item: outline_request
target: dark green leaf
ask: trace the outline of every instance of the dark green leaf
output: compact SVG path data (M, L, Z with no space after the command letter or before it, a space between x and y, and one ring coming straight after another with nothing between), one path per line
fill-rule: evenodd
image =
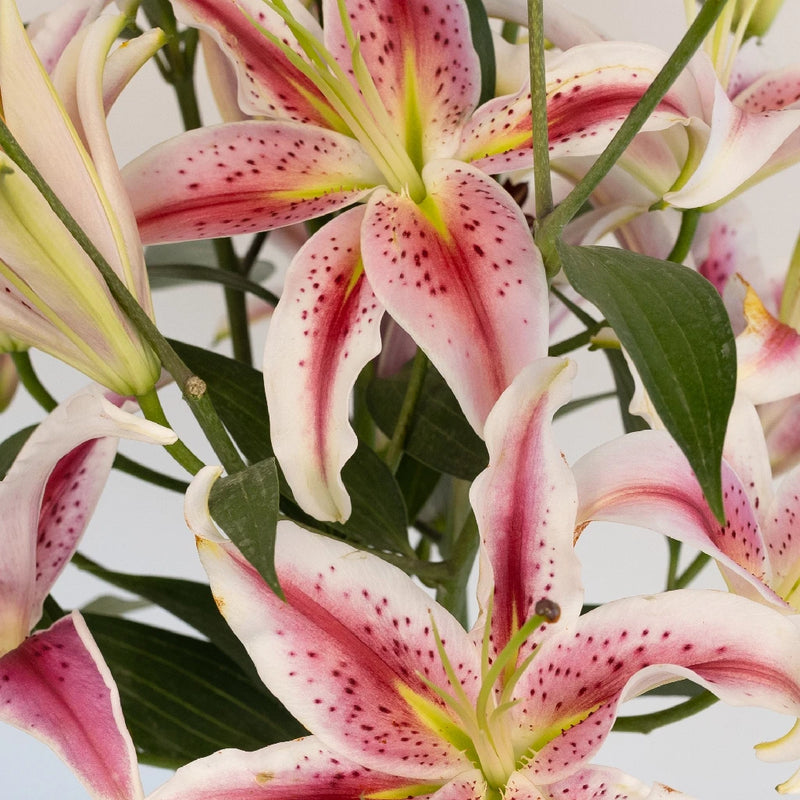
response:
M275 459L266 459L239 472L222 478L215 483L209 500L210 510L215 520L277 595L283 596L274 566L274 553L279 504L279 483Z
M166 610L205 636L240 667L258 685L260 681L251 660L244 647L231 630L217 609L208 584L181 579L153 576L134 575L108 570L79 553L75 553L71 563L82 570L88 572L112 585L146 599Z
M466 420L453 393L433 366L429 364L405 444L405 450L417 460L437 471L468 480L472 479L488 465L488 455L485 445ZM387 436L391 436L399 415L408 382L409 375L407 368L393 377L374 379L367 390L367 402L375 421Z
M173 768L226 747L253 750L302 735L304 730L265 689L254 686L247 676L213 644L125 619L86 614L86 620L119 688L125 718L142 761Z
M5 476L24 444L36 428L36 424L20 430L6 439L0 446L0 481Z
M475 49L480 59L481 77L481 90L479 103L482 104L495 96L496 80L496 68L493 37L484 3L480 0L466 0L470 21L471 38Z
M403 493L410 520L414 520L437 486L441 477L440 473L421 463L406 453L404 454L397 471L395 477Z
M723 442L736 385L736 356L734 339L726 311L718 294L708 281L689 268L614 248L600 247L571 247L559 244L559 251L565 272L575 289L603 313L632 359L663 423L686 455L717 518L724 520L720 471Z
M291 518L316 529L367 547L392 550L408 555L406 513L401 492L389 469L371 449L360 443L354 455L343 468L342 476L351 498L353 510L350 519L343 525L321 523L306 515L294 504L291 492L280 474L281 511ZM251 367L224 356L173 340L173 346L191 369L204 379L214 406L234 440L248 460L255 463L273 456L269 434L269 425L262 373Z

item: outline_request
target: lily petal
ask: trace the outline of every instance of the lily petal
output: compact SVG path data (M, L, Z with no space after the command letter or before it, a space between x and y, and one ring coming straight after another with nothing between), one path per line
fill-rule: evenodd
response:
M286 56L282 49L265 36L257 26L268 30L303 58L302 51L285 21L260 0L174 0L175 15L181 22L208 32L230 59L239 79L239 105L245 113L317 125L325 128L336 127L343 130L343 124L320 91ZM312 36L321 41L322 33L319 24L300 2L287 0L286 5L292 14Z
M593 765L579 770L574 774L547 787L549 798L595 798L612 797L616 800L655 800L649 787L638 780L615 769ZM541 796L537 788L528 777L519 772L513 775L504 795L504 800L528 800ZM677 792L670 795L671 800L691 800L686 796Z
M79 30L98 16L109 0L65 0L51 11L40 15L28 24L26 30L36 52L46 72L51 73L68 45Z
M406 779L368 769L328 750L315 736L278 744L251 753L230 749L222 750L180 768L171 779L149 796L148 800L266 800L307 800L311 797L321 800L358 800L378 792L413 788Z
M606 604L580 617L572 631L564 631L544 641L514 694L521 699L515 710L534 736L551 729L555 736L521 771L535 781L546 776L557 781L565 771L563 752L569 751L572 770L580 758L588 758L599 748L616 715L615 704L638 695L660 684L687 677L708 689L729 705L741 706L759 705L796 718L800 709L800 620L732 594L706 590L682 590L654 596L629 598ZM586 710L597 709L587 717Z
M0 576L0 651L4 652L20 643L40 617L44 598L72 554L98 500L116 450L116 437L166 444L176 441L175 434L167 429L122 410L104 398L99 387L88 387L59 405L31 435L0 484L0 506L5 510L2 525L4 548L3 570Z
M207 515L207 495L217 473L212 467L199 471L187 494L187 521L197 537L198 549L219 609L249 652L263 680L291 713L330 749L372 769L409 776L409 782L446 781L469 765L462 752L421 721L405 698L410 693L438 706L446 716L445 706L426 681L430 681L448 692L454 692L438 652L435 630L443 643L464 692L474 703L480 679L480 659L469 638L457 621L398 569L372 555L302 529L289 522L279 522L274 564L287 602L281 601L233 545L220 539Z
M522 368L547 352L547 290L543 264L521 211L506 192L476 168L450 161L437 161L427 165L422 174L429 194L420 206L402 195L378 189L369 202L362 232L362 251L367 277L377 297L391 315L425 351L455 393L470 424L480 434L491 407Z
M69 766L96 800L136 800L143 797L135 749L125 726L116 685L81 615L74 611L70 616L60 620L47 630L33 635L13 651L0 658L0 719L31 734L52 748Z
M666 54L656 48L632 43L601 42L573 47L547 65L548 130L551 158L570 156L595 155L603 150L665 62ZM492 100L479 108L465 127L457 158L471 162L486 172L493 173L527 167L531 164L530 90L526 87L514 96ZM690 118L701 113L700 97L691 78L681 75L644 126L643 131L663 130L675 124L687 124Z
M723 461L722 476L727 525L721 527L709 509L696 478L684 456L668 435L661 431L642 431L624 436L594 449L575 464L574 473L578 488L579 506L577 523L580 530L591 520L606 520L642 526L681 540L709 554L727 568L728 575L735 576L736 591L754 597L758 596L781 607L786 606L767 585L771 577L765 542L747 494L738 476Z
M130 194L143 242L151 243L219 236L276 228L337 210L364 197L383 178L356 140L328 130L292 122L246 121L199 129L181 135L153 148L126 166L122 176Z
M384 313L362 270L359 239L364 210L363 206L344 212L311 238L293 260L286 277L282 297L271 320L264 352L264 373L273 448L297 502L308 513L320 520L347 520L352 506L340 473L357 446L357 438L349 422L350 392L362 368L381 351L380 323Z
M481 73L478 57L472 44L469 17L465 3L451 4L444 10L425 0L407 0L401 4L393 0L378 0L367 4L351 1L345 3L367 69L375 78L376 89L389 115L403 138L403 147L420 163L451 154L461 125L478 101L481 86L475 78ZM325 43L332 53L348 54L340 60L349 65L349 50L336 0L324 0Z
M487 419L485 434L490 458L489 467L474 480L469 496L482 535L481 566L478 595L483 617L492 603L492 646L496 654L532 614L535 603L544 597L558 604L562 615L558 623L547 625L530 636L521 651L522 659L535 647L542 635L551 635L560 625L571 624L580 614L583 595L579 563L573 547L573 532L577 500L573 476L552 438L551 423L554 412L569 399L576 365L567 359L544 358L525 368L502 395ZM484 622L480 617L473 631L483 634Z

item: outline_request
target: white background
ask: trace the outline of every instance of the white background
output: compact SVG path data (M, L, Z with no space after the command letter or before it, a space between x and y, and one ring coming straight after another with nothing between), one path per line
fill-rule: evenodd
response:
M733 709L717 705L699 716L649 735L613 734L595 761L620 768L645 781L661 781L704 799L753 800L775 796L772 786L788 777L797 765L768 765L756 760L751 747L757 742L783 735L791 721L773 714L746 709ZM106 566L135 573L167 574L203 580L190 535L184 526L180 496L142 484L124 475L114 473L80 549ZM595 602L632 594L657 591L663 587L666 547L657 536L636 530L592 527L577 545L584 562L587 600ZM13 729L0 726L0 800L76 799L88 796L82 786L45 746ZM139 75L111 113L110 126L121 164L181 128L169 90L161 85L153 68ZM598 22L602 30L614 39L642 39L669 49L677 41L684 25L680 0L573 0L566 4ZM798 229L797 168L763 184L747 196L759 228L762 258L776 273L784 269ZM207 287L163 291L156 295L157 318L167 335L206 345L222 316L219 290ZM570 460L620 431L616 409L610 401L582 416L571 416L558 425L559 441ZM789 1L769 37L776 67L796 59L800 36L800 4ZM55 589L55 597L64 607L76 607L109 590L107 586L69 567ZM51 391L61 398L85 383L85 379L47 358L34 353L34 360ZM37 407L21 391L8 411L0 417L0 440L42 417ZM165 402L172 425L209 461L214 461L194 432L194 424L173 392L165 392ZM611 385L599 356L583 358L575 393L577 397ZM122 450L176 475L180 474L167 457L142 446L123 446ZM24 19L57 6L56 0L19 0ZM152 790L169 775L166 771L142 767L145 790ZM151 613L134 617L181 628L170 616ZM700 578L704 586L722 585L710 566ZM648 701L633 701L624 711L637 714L649 710ZM206 103L205 122L215 121L215 111Z

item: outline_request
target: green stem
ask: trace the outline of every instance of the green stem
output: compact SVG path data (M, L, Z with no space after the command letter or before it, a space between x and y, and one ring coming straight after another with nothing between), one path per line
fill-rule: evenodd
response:
M666 583L666 590L669 591L678 588L676 583L677 577L678 564L682 547L681 542L674 539L668 538L667 541L669 554L668 569Z
M260 231L254 235L252 240L245 254L241 260L241 274L246 277L249 275L258 258L261 250L266 241L270 231Z
M593 326L573 336L554 344L549 347L548 352L548 356L560 356L578 349L590 343L592 338L602 326L602 323L598 323L597 326Z
M146 394L136 397L145 417L149 420L166 427L171 427L167 419L156 390L154 388ZM193 476L204 466L204 462L192 453L179 438L175 443L164 446L168 453Z
M4 120L0 116L0 146L6 153L32 181L54 212L98 269L116 302L159 358L163 367L171 374L180 388L184 397L224 467L230 473L243 469L245 465L224 429L205 390L205 385L182 361L106 260L53 191L19 145Z
M227 288L224 290L230 334L233 348L233 354L235 359L248 365L252 365L252 352L245 300L245 296L241 291ZM240 263L230 238L220 238L212 241L220 269L228 273L240 275Z
M408 435L410 426L422 388L428 364L428 359L421 349L418 349L414 359L408 384L398 419L395 425L393 435L386 452L384 460L393 473L398 469Z
M147 482L178 493L184 494L188 488L188 484L186 482L152 469L118 452L113 463L113 467L119 471L138 478Z
M537 220L543 219L553 211L553 201L550 172L547 102L547 87L544 52L544 17L542 0L528 0L529 59L530 69L533 161L534 170L535 216Z
M28 352L24 351L11 352L11 356L20 379L21 383L34 400L48 413L54 410L58 403L43 385L35 371Z
M698 209L687 209L682 212L680 229L674 245L666 259L681 265L689 253L700 218L702 212Z
M199 265L174 263L172 264L161 264L148 266L148 274L151 280L151 284L161 279L176 279L188 282L200 282L204 281L217 284L234 289L238 292L246 292L273 306L277 305L279 298L267 289L241 275L222 271L218 268Z
M543 254L554 250L556 241L564 227L579 211L602 179L614 165L653 112L674 81L683 70L711 28L728 0L706 0L686 33L662 69L631 111L614 137L583 178L538 229L536 239Z
M468 622L468 606L466 596L466 587L478 547L480 539L477 523L474 512L470 511L456 539L452 544L452 551L447 561L448 571L447 579L437 583L436 590L436 599L443 607L447 609L466 627Z
M618 717L613 726L614 732L626 732L649 733L658 728L676 722L694 715L716 703L718 698L709 691L705 691L696 696L669 708L649 714L624 716Z
M697 575L710 560L710 556L704 553L699 553L682 574L676 577L675 582L675 588L685 588Z

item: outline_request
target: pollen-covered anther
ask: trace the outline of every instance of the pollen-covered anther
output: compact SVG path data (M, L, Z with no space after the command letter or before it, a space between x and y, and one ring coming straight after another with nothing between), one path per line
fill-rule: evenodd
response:
M561 610L559 605L553 601L547 598L542 598L536 602L534 611L537 616L543 617L546 622L551 624L557 622L559 619L561 614Z

